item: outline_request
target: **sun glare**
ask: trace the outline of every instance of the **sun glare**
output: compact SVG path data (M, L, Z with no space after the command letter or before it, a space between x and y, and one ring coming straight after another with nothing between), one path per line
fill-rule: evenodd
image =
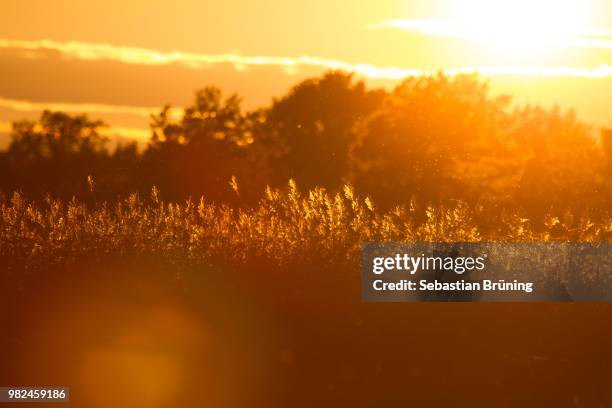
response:
M571 46L577 46L582 41L588 40L591 30L592 13L587 0L465 0L452 4L448 21L441 24L449 35L480 42L498 52L516 56L550 51Z

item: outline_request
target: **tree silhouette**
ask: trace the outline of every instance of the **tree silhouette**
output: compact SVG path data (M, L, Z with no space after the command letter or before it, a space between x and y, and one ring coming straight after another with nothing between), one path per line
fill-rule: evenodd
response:
M379 106L383 98L384 91L368 91L362 81L354 82L353 75L340 72L330 72L319 78L305 80L296 86L284 97L274 102L268 113L265 137L272 139L271 144L276 146L271 158L272 172L277 183L284 184L290 178L298 180L300 185L307 188L319 185L334 188L340 187L346 177L347 163L349 147L352 142L352 127L359 119L368 115Z
M82 191L87 175L98 173L100 169L100 159L107 157L106 145L108 140L99 133L100 128L105 126L103 122L89 120L86 115L71 116L61 112L44 111L37 122L24 120L14 123L9 147L5 157L9 170L2 183L10 189L26 189L34 196L40 197L50 193L58 196L69 197Z
M476 178L484 180L486 156L503 144L503 131L507 118L506 109L510 101L507 97L489 98L487 84L479 81L476 76L459 76L451 79L441 74L430 77L409 78L397 87L380 108L355 126L356 137L351 149L351 178L360 190L376 196L385 205L407 202L414 196L420 201L437 201L444 198L465 198L473 177L469 169L475 166L482 172Z
M169 116L169 107L164 108L159 114L152 117L152 141L145 153L142 161L141 176L143 186L157 185L164 194L174 199L204 195L211 200L232 201L235 195L228 186L228 181L234 176L241 182L248 198L249 192L257 187L260 192L263 187L266 173L251 145L254 143L253 134L261 120L261 112L242 113L241 100L237 95L233 95L223 101L220 89L208 87L196 93L194 103L185 109L177 121Z
M601 201L603 160L602 152L597 147L589 126L580 122L572 111L562 112L557 108L547 111L539 107L527 107L515 112L513 135L517 143L524 146L527 160L517 187L516 200L532 216L541 216L551 208L572 208L576 211L581 211L586 208L604 205Z
M608 211L612 200L612 131L603 129L600 142L594 137L592 128L578 120L574 113L535 106L514 106L510 97L490 95L488 84L474 75L446 76L441 74L406 79L392 91L368 90L363 82L344 72L329 72L322 76L302 81L268 107L245 112L239 95L224 97L218 88L208 87L196 92L193 103L179 112L167 106L151 118L151 141L142 153L135 144L121 145L112 150L103 134L104 123L81 115L72 116L61 112L43 112L38 121L21 121L14 123L9 150L0 153L0 191L22 190L29 197L44 198L48 193L65 199L74 196L87 200L111 200L134 191L146 194L156 185L164 197L174 201L203 196L210 200L233 205L250 205L259 199L266 185L284 186L291 177L302 188L323 187L337 192L347 180L382 208L409 203L444 203L458 200L487 208L487 221L508 209L524 213L528 218L542 220L550 211Z

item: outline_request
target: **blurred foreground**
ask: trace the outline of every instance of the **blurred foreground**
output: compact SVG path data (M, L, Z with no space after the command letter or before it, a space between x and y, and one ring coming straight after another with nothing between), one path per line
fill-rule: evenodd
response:
M134 195L115 205L55 201L33 203L16 194L0 206L1 309L2 319L0 384L13 385L69 385L74 407L212 407L413 406L610 406L609 369L612 358L612 304L364 304L360 303L358 247L360 241L543 241L558 240L609 241L611 226L609 216L592 219L551 214L540 226L511 213L492 217L460 203L453 207L398 208L386 213L377 211L372 202L357 198L349 186L338 196L315 190L301 194L293 182L286 191L269 190L258 206L243 210L204 202L173 204L162 202L156 190L147 198Z

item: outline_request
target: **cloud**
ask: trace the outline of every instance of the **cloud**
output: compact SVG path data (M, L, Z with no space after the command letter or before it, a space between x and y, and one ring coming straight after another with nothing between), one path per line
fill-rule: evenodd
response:
M214 55L208 54L191 53L176 51L166 52L150 49L134 47L118 46L107 44L79 42L60 42L48 40L31 41L0 39L0 48L11 48L31 51L42 50L52 50L57 51L68 57L84 60L113 60L128 64L157 65L180 64L195 69L201 69L209 65L226 63L231 64L239 70L243 70L249 66L279 66L290 70L299 66L316 66L324 68L350 71L358 73L371 78L381 78L398 79L410 75L420 75L422 70L393 67L380 67L365 63L354 64L334 59L328 59L304 55L296 57L258 56L245 56L231 53Z
M569 77L599 79L606 78L612 76L612 66L603 65L593 68L580 68L563 66L555 67L537 67L515 66L493 66L469 67L457 69L449 69L443 70L446 74L451 75L469 74L475 72L487 76L511 76L540 77Z
M130 127L113 126L109 126L100 129L100 134L111 137L121 136L123 138L139 140L147 140L151 134L150 129ZM4 147L1 145L8 145L6 136L12 132L12 123L0 121L0 135L5 136L1 142L0 147Z
M34 102L23 100L8 99L0 97L0 108L8 109L19 112L38 112L46 110L67 112L67 113L100 114L112 114L131 115L149 118L151 114L160 113L161 107L148 107L86 103L39 102ZM131 139L144 140L149 138L150 134L150 130L146 128L119 126L109 126L101 129L99 133L109 136L120 136ZM0 134L6 135L12 131L12 123L0 121ZM181 114L181 110L177 108L172 108L169 115L174 118L179 118ZM0 147L6 143L0 143Z
M161 107L144 107L120 105L112 105L88 103L73 103L51 102L34 102L22 100L9 99L0 97L0 107L22 112L41 111L45 110L58 111L77 113L119 114L124 114L147 117L160 111Z
M578 29L570 30L559 28L555 29L538 27L528 27L511 24L488 25L480 26L471 22L459 22L450 20L428 19L391 19L383 22L366 26L370 29L396 29L433 37L458 39L487 42L492 38L506 37L506 38L518 35L517 33L527 31L527 35L524 34L518 37L531 41L537 41L543 38L548 42L558 47L612 50L612 30L598 29Z
M149 107L122 105L115 105L91 103L75 103L53 102L35 102L24 100L9 99L0 97L0 108L5 108L20 112L34 112L47 110L54 111L59 111L71 113L96 114L113 114L130 115L148 118L153 114L157 114L161 111L162 107ZM170 117L176 119L181 118L182 110L179 108L171 108L169 112Z
M299 66L313 66L325 69L343 70L356 73L372 79L401 79L409 76L430 75L440 71L450 75L478 72L487 75L542 76L562 76L596 78L612 77L612 66L602 65L592 68L562 67L525 67L508 66L504 67L490 66L450 68L442 70L392 66L379 66L367 63L354 63L305 55L294 57L264 56L246 56L232 53L215 55L175 51L165 52L145 48L118 46L107 44L80 42L61 42L49 40L29 41L5 39L0 39L0 48L33 51L54 50L66 57L84 60L111 60L129 64L135 64L155 66L173 64L179 64L194 69L201 69L214 64L231 64L242 71L250 66L278 66L293 73ZM391 20L382 24L386 27L401 28L416 31L429 35L450 36L454 32L443 25L430 24L425 20ZM605 32L596 32L600 36L594 35L592 41L606 42ZM134 112L145 113L137 108ZM131 107L123 107L127 109L135 109ZM376 28L381 26L371 26Z

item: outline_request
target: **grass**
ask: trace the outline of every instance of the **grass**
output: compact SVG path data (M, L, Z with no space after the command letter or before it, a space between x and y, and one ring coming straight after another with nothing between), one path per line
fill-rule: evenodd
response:
M345 186L342 193L331 194L320 188L302 193L291 180L285 190L267 189L258 205L250 208L235 208L208 202L204 199L179 203L162 202L158 189L154 188L148 198L134 194L112 205L107 203L88 204L74 200L64 202L48 197L43 204L29 201L18 193L0 201L0 255L8 265L32 268L73 262L84 257L95 259L133 255L142 256L153 255L178 264L199 264L220 261L227 263L264 262L277 266L306 261L312 258L336 263L357 262L360 242L400 242L553 241L609 241L612 230L612 218L607 214L594 218L587 216L579 217L566 213L559 216L551 215L538 225L516 213L502 212L493 218L482 207L472 208L461 202L448 206L418 206L414 203L384 212L377 210L369 198L358 198L350 186Z

